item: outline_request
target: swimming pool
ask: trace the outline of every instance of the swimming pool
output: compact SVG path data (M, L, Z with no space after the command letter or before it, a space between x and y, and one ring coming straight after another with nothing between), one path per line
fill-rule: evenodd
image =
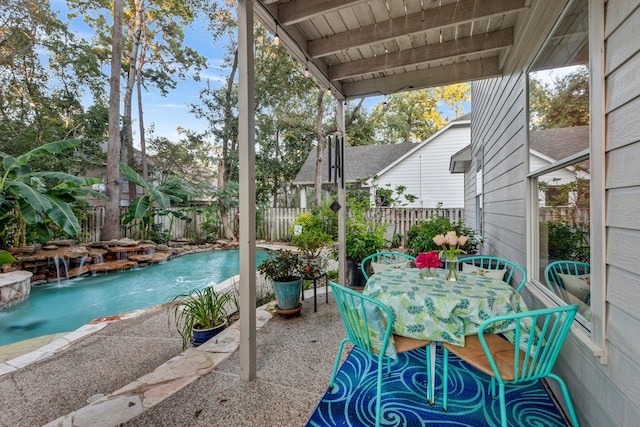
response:
M211 284L217 284L239 273L239 250L228 250L185 255L161 264L156 264L140 269L80 278L33 287L30 296L26 301L11 308L0 311L0 346L48 334L72 331L96 318L117 314L162 304L175 295ZM258 249L256 253L256 265L260 264L269 251Z

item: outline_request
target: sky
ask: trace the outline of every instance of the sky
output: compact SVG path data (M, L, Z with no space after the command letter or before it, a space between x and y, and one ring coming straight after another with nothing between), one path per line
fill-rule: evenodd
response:
M207 126L206 121L197 119L189 112L189 104L197 102L199 93L206 85L207 81L211 82L212 87L217 88L223 83L226 75L225 70L221 69L222 59L224 52L223 44L214 45L205 30L206 26L200 21L185 29L185 44L197 50L202 55L207 58L207 69L202 71L199 82L192 79L178 81L177 88L170 91L167 96L162 96L156 88L149 87L147 91L143 91L143 108L146 128L153 123L154 129L154 135L167 137L175 142L180 138L176 128L181 127L197 131L204 131ZM93 31L83 24L81 17L71 21L71 30L87 39L92 39ZM66 20L67 9L65 0L51 0L52 11L58 12L61 19ZM138 140L137 110L134 114L134 138ZM104 70L108 84L109 67ZM87 106L91 104L91 99L85 99Z
M222 60L224 53L224 42L214 44L207 32L206 26L202 20L197 20L192 26L185 29L185 44L195 49L202 55L207 58L207 69L202 71L199 82L189 79L185 81L178 81L177 88L173 90L166 96L162 96L159 91L152 87L143 93L143 106L145 126L148 130L152 124L155 136L162 136L174 141L178 141L180 136L176 128L181 127L199 132L207 129L207 122L203 119L198 119L189 113L189 104L198 102L199 91L204 88L208 80L214 89L224 84L228 71L222 68ZM80 17L71 22L70 26L72 30L90 40L94 33L83 24ZM65 0L51 0L51 6L53 10L58 12L61 19L66 20L67 11ZM384 97L370 97L365 100L364 106L370 110L378 103L383 101ZM139 138L136 107L134 109L134 134L135 144L139 147ZM109 68L104 70L108 83ZM444 111L445 116L453 116L451 112ZM465 106L465 113L470 110L470 104ZM86 99L86 106L90 105L91 99Z

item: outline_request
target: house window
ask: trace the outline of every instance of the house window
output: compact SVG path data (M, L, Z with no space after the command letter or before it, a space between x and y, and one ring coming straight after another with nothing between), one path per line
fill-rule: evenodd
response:
M531 66L528 74L529 148L529 188L538 193L532 195L530 217L532 221L531 233L533 270L527 274L537 286L558 304L579 304L578 321L590 330L591 313L590 308L590 182L589 95L590 74L588 66L589 54L588 37L589 31L588 0L576 0L569 4Z

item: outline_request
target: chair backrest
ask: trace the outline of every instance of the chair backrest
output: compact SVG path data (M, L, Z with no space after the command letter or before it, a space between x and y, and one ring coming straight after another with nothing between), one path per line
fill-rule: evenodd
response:
M582 262L569 260L561 260L559 261L555 261L551 263L545 268L544 273L545 280L548 288L556 294L562 297L565 295L565 286L560 276L558 275L563 274L575 276L590 274L590 264Z
M460 259L461 263L471 264L476 267L489 270L505 270L503 281L510 284L519 292L524 288L527 278L525 270L519 265L507 259L497 257L480 255L476 255Z
M480 326L478 336L497 380L504 381L488 346L485 337L493 327L504 326L504 322L515 322L514 336L513 343L517 351L510 352L509 356L512 357L514 380L509 382L514 383L542 378L550 374L578 310L578 305L568 305L498 316L487 320ZM510 360L502 360L503 363Z
M410 263L416 259L410 255L397 252L387 251L385 252L378 252L364 258L361 262L361 269L366 280L368 280L371 270L374 274L378 269L378 271L385 268L395 268L408 267Z
M395 346L391 337L392 326L394 317L390 309L379 301L333 282L328 281L336 302L337 307L346 330L348 340L372 356L378 357L380 361L384 355L394 358L397 356Z

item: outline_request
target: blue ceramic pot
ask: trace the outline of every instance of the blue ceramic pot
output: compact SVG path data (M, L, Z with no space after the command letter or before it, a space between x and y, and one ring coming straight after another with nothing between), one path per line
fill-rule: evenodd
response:
M278 309L283 310L291 310L298 307L302 286L302 279L296 279L298 280L283 282L273 280L273 285Z
M202 344L221 332L223 330L227 327L227 323L211 328L202 329L194 327L192 331L193 333L193 337L191 341L192 345L196 346L196 347Z

